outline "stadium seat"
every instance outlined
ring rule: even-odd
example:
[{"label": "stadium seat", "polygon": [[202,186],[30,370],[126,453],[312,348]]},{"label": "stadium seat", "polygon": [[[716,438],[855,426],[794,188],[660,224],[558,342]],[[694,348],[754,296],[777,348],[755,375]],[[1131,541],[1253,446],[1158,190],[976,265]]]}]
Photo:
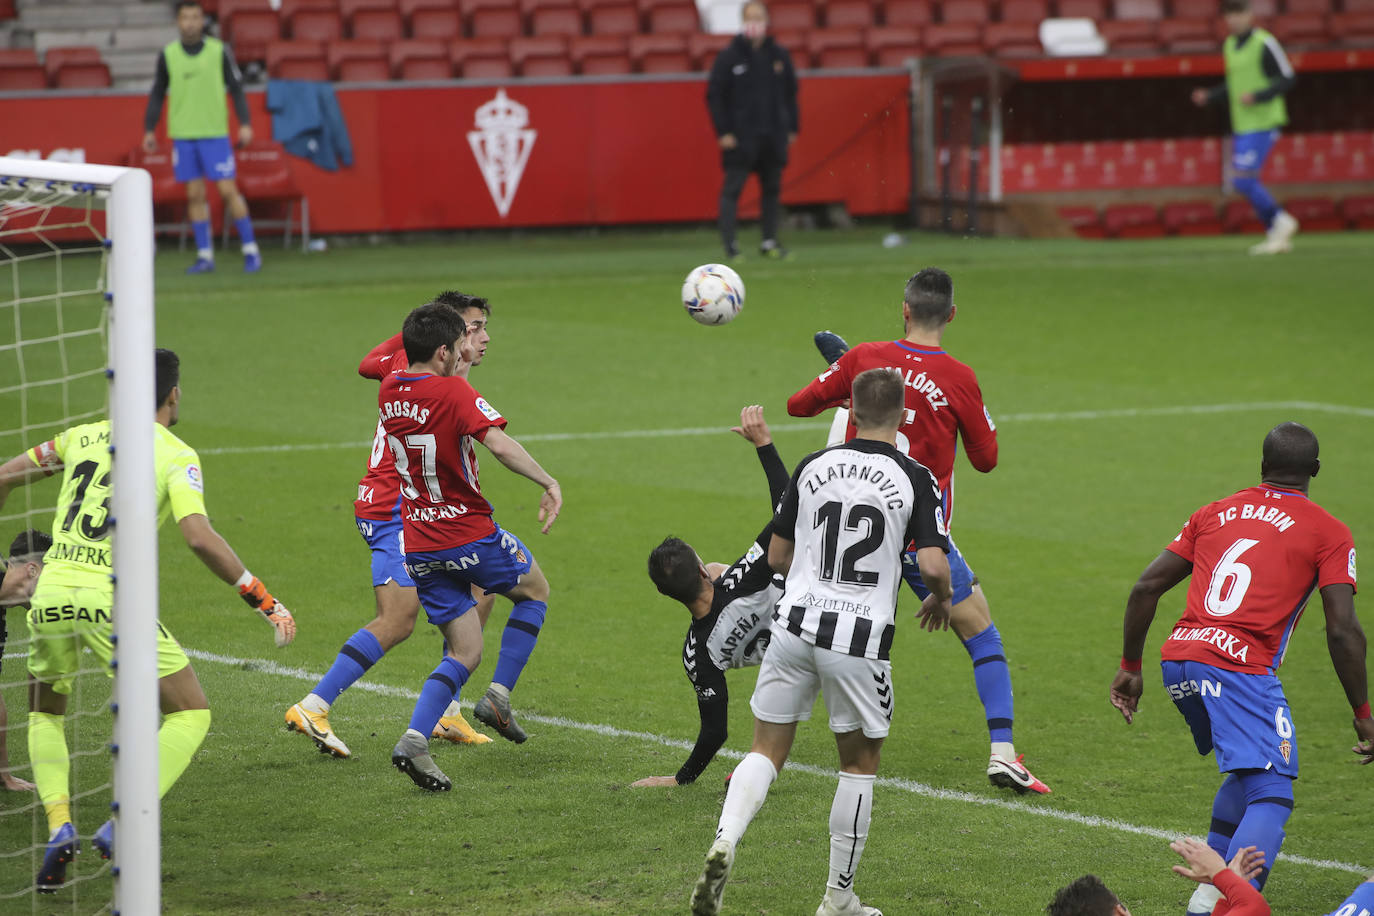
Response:
[{"label": "stadium seat", "polygon": [[1344,0],[1343,11],[1347,13],[1374,13],[1374,0]]},{"label": "stadium seat", "polygon": [[1342,46],[1356,48],[1374,48],[1374,12],[1348,12],[1333,14],[1329,19],[1330,31],[1334,39]]},{"label": "stadium seat", "polygon": [[1345,220],[1338,212],[1334,203],[1330,198],[1318,196],[1305,196],[1283,200],[1283,208],[1300,222],[1302,232],[1323,231],[1337,231],[1345,229]]},{"label": "stadium seat", "polygon": [[283,22],[289,20],[299,12],[309,10],[318,11],[323,10],[338,13],[338,0],[280,0],[279,4],[274,3]]},{"label": "stadium seat", "polygon": [[509,42],[509,58],[518,75],[533,77],[552,77],[569,76],[573,74],[573,63],[568,50],[568,38],[560,35],[544,35],[529,37],[516,37]]},{"label": "stadium seat", "polygon": [[332,79],[343,82],[384,81],[391,79],[391,69],[386,53],[386,47],[382,42],[367,40],[333,42],[326,46],[326,60]]},{"label": "stadium seat", "polygon": [[827,28],[867,28],[874,25],[875,5],[867,0],[835,0],[824,5],[825,24]]},{"label": "stadium seat", "polygon": [[691,72],[692,62],[685,35],[653,35],[633,35],[629,37],[629,51],[635,70],[642,73],[676,73]]},{"label": "stadium seat", "polygon": [[1325,15],[1304,13],[1276,16],[1268,22],[1268,26],[1278,40],[1288,49],[1316,48],[1326,46],[1333,43],[1333,39],[1327,28]]},{"label": "stadium seat", "polygon": [[983,31],[983,43],[988,52],[995,57],[1004,58],[1029,58],[1042,56],[1044,52],[1039,40],[1037,23],[1022,21],[1020,22],[997,22],[988,24]]},{"label": "stadium seat", "polygon": [[1223,231],[1229,233],[1264,234],[1265,227],[1255,214],[1252,206],[1248,201],[1240,199],[1228,201],[1223,209],[1222,216]]},{"label": "stadium seat", "polygon": [[1108,237],[1121,239],[1158,237],[1164,235],[1164,225],[1160,222],[1158,212],[1153,205],[1141,203],[1120,203],[1108,205],[1103,211],[1103,224]]},{"label": "stadium seat", "polygon": [[1343,199],[1340,205],[1340,211],[1351,229],[1369,230],[1374,228],[1374,193],[1364,195],[1354,195]]},{"label": "stadium seat", "polygon": [[225,19],[224,36],[231,45],[236,58],[239,62],[264,60],[267,44],[281,38],[281,26],[277,14],[269,9],[236,10]]},{"label": "stadium seat", "polygon": [[78,89],[107,88],[112,85],[110,70],[105,63],[98,61],[77,61],[61,65],[56,71],[52,87],[59,89]]},{"label": "stadium seat", "polygon": [[816,27],[815,9],[809,0],[779,0],[769,6],[770,27],[774,32],[793,30],[808,31]]},{"label": "stadium seat", "polygon": [[496,7],[486,6],[473,10],[468,19],[468,33],[475,38],[497,37],[502,38],[512,38],[523,34],[523,27],[519,10],[513,6]]},{"label": "stadium seat", "polygon": [[1056,15],[1061,18],[1088,18],[1099,22],[1107,18],[1106,0],[1057,0],[1056,7]]},{"label": "stadium seat", "polygon": [[8,66],[0,67],[0,91],[12,91],[39,90],[48,88],[48,82],[45,72],[42,67],[35,64],[28,66]]},{"label": "stadium seat", "polygon": [[633,67],[628,48],[628,39],[624,36],[585,36],[573,38],[570,47],[570,54],[579,73],[586,75],[622,75],[632,73]]},{"label": "stadium seat", "polygon": [[[295,181],[290,158],[278,143],[262,140],[256,140],[249,145],[236,150],[237,184],[239,190],[254,208],[254,225],[257,230],[281,228],[285,247],[290,245],[293,231],[298,226],[304,244],[308,244],[310,233],[309,209],[308,200]],[[284,204],[282,217],[274,219],[263,215],[260,203]],[[224,228],[227,246],[228,219]]]},{"label": "stadium seat", "polygon": [[984,51],[980,25],[972,22],[957,22],[932,25],[924,29],[924,42],[929,53],[945,57],[968,56],[982,56]]},{"label": "stadium seat", "polygon": [[414,11],[409,18],[410,34],[413,39],[438,40],[450,40],[462,37],[462,21],[456,9],[421,8]]},{"label": "stadium seat", "polygon": [[456,10],[455,0],[396,0],[396,8],[408,22],[414,14],[422,10]]},{"label": "stadium seat", "polygon": [[863,33],[857,28],[834,28],[813,31],[808,35],[806,48],[810,55],[813,66],[822,69],[865,68],[869,65],[869,54],[865,46]]},{"label": "stadium seat", "polygon": [[31,48],[22,48],[18,49],[0,48],[0,68],[11,67],[32,67],[41,65],[39,58],[35,50]]},{"label": "stadium seat", "polygon": [[1050,10],[1049,0],[1003,0],[1000,9],[1002,22],[1031,22],[1037,24],[1044,19],[1049,18]]},{"label": "stadium seat", "polygon": [[89,64],[101,64],[102,60],[99,48],[92,46],[73,46],[48,48],[44,55],[43,66],[49,85],[56,86],[58,70],[65,66],[78,63]]},{"label": "stadium seat", "polygon": [[363,10],[391,10],[399,12],[397,0],[337,0],[337,6],[341,15],[346,22],[351,20],[356,13]]},{"label": "stadium seat", "polygon": [[444,43],[436,40],[411,39],[392,43],[388,50],[393,77],[402,80],[425,80],[448,79],[452,77],[452,64]]},{"label": "stadium seat", "polygon": [[304,40],[289,40],[269,43],[266,49],[265,62],[269,77],[277,79],[300,79],[325,80],[329,78],[323,42]]},{"label": "stadium seat", "polygon": [[1096,208],[1089,206],[1064,206],[1058,208],[1058,214],[1077,236],[1084,238],[1101,239],[1106,237],[1106,232]]},{"label": "stadium seat", "polygon": [[644,20],[646,31],[650,33],[660,33],[683,34],[699,31],[701,27],[700,15],[696,6],[691,0],[681,0],[681,2],[659,2],[649,7],[645,13]]},{"label": "stadium seat", "polygon": [[905,67],[910,59],[919,57],[922,51],[920,32],[917,28],[910,26],[886,26],[869,29],[866,35],[866,43],[872,64],[881,67]]},{"label": "stadium seat", "polygon": [[541,2],[525,5],[527,32],[532,36],[554,35],[569,36],[581,35],[583,31],[583,19],[581,11],[573,0],[559,0],[559,2]]},{"label": "stadium seat", "polygon": [[1164,0],[1113,0],[1113,18],[1119,20],[1138,20],[1142,19],[1157,21],[1166,18]]},{"label": "stadium seat", "polygon": [[630,0],[590,0],[584,7],[588,34],[599,35],[632,35],[640,32],[640,22],[637,9]]},{"label": "stadium seat", "polygon": [[921,27],[934,22],[934,5],[928,0],[885,0],[884,6],[883,23],[888,26]]},{"label": "stadium seat", "polygon": [[1168,19],[1159,23],[1158,36],[1166,52],[1174,54],[1192,54],[1217,53],[1220,48],[1220,41],[1217,36],[1215,24],[1210,19],[1197,18],[1193,19]]},{"label": "stadium seat", "polygon": [[990,0],[943,0],[941,7],[941,23],[969,23],[984,24],[993,20]]},{"label": "stadium seat", "polygon": [[709,71],[720,51],[724,48],[733,40],[733,36],[722,34],[694,33],[688,36],[688,46],[694,70],[703,71]]},{"label": "stadium seat", "polygon": [[356,11],[348,21],[350,34],[355,39],[389,42],[402,39],[406,35],[401,14],[395,8],[385,9],[369,8]]},{"label": "stadium seat", "polygon": [[1162,209],[1162,220],[1166,232],[1171,235],[1187,236],[1216,235],[1223,231],[1217,207],[1214,203],[1203,200],[1192,200],[1165,204]]},{"label": "stadium seat", "polygon": [[222,25],[228,17],[239,11],[274,11],[271,0],[220,0],[218,7],[218,22]]},{"label": "stadium seat", "polygon": [[455,75],[467,78],[503,78],[513,76],[513,71],[507,50],[508,40],[497,37],[486,37],[454,42],[450,45],[450,55]]},{"label": "stadium seat", "polygon": [[[1314,14],[1323,15],[1334,11],[1336,4],[1331,0],[1285,0],[1284,11],[1289,14]],[[1352,0],[1346,0],[1345,5],[1346,10],[1353,9]],[[1277,9],[1267,15],[1276,15]],[[1260,15],[1257,9],[1255,14]]]},{"label": "stadium seat", "polygon": [[304,9],[296,12],[287,20],[289,35],[294,40],[302,40],[328,42],[341,40],[343,36],[343,23],[341,17],[336,10]]},{"label": "stadium seat", "polygon": [[1160,49],[1157,21],[1143,19],[1129,19],[1127,20],[1109,20],[1098,24],[1098,31],[1106,41],[1110,52],[1120,54],[1157,54]]}]

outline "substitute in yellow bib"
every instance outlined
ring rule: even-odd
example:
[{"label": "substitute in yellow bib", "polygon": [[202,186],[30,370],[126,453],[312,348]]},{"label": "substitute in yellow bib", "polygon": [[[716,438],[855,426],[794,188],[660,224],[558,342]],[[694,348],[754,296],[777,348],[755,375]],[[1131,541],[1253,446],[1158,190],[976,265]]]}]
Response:
[{"label": "substitute in yellow bib", "polygon": [[[81,667],[82,649],[90,650],[98,665],[111,675],[113,588],[110,532],[111,457],[109,420],[75,426],[0,465],[0,509],[11,489],[62,472],[62,482],[52,532],[52,546],[48,548],[27,615],[31,637],[28,665],[31,680],[28,742],[35,783],[49,820],[50,840],[36,882],[39,892],[53,892],[65,882],[66,866],[80,845],[72,821],[64,720],[68,696]],[[231,547],[211,526],[204,506],[202,473],[197,453],[169,430],[179,420],[179,358],[169,349],[156,350],[155,495],[160,519],[172,514],[190,550],[223,581],[236,585],[242,598],[274,626],[278,647],[294,639],[295,619],[242,564]],[[159,732],[159,791],[164,796],[188,765],[209,729],[210,717],[207,700],[185,654],[165,626],[158,624],[159,703],[164,716]],[[92,842],[104,859],[112,857],[115,825],[111,819],[96,832]]]},{"label": "substitute in yellow bib", "polygon": [[1223,0],[1222,9],[1229,34],[1223,45],[1226,82],[1210,89],[1195,88],[1191,100],[1199,107],[1228,102],[1233,135],[1232,182],[1234,189],[1247,198],[1267,230],[1266,240],[1251,247],[1251,255],[1271,255],[1291,251],[1291,241],[1300,224],[1277,203],[1259,181],[1262,166],[1288,121],[1285,96],[1296,83],[1295,71],[1275,36],[1255,25],[1249,0]]},{"label": "substitute in yellow bib", "polygon": [[235,186],[236,159],[229,139],[227,93],[232,96],[239,122],[238,141],[241,147],[252,141],[250,114],[238,68],[228,46],[215,37],[205,35],[205,15],[198,0],[180,0],[175,4],[179,40],[169,43],[158,55],[155,79],[145,113],[143,149],[151,154],[157,147],[155,132],[165,99],[170,99],[167,133],[172,140],[175,179],[186,184],[189,214],[197,246],[197,259],[186,273],[207,273],[214,270],[214,255],[205,182],[214,181],[241,238],[245,272],[261,270],[261,259],[245,199]]}]

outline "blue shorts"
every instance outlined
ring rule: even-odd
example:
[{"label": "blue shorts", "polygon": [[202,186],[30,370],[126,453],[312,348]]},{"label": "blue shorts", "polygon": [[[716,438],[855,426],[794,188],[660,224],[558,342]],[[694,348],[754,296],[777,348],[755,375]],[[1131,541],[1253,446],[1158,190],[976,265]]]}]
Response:
[{"label": "blue shorts", "polygon": [[532,555],[519,538],[497,526],[496,533],[465,545],[440,551],[406,553],[406,566],[418,590],[420,601],[431,624],[440,625],[460,617],[476,604],[471,587],[475,584],[488,592],[503,594],[513,589],[532,566]]},{"label": "blue shorts", "polygon": [[1374,879],[1363,883],[1344,901],[1342,905],[1327,916],[1371,916],[1374,912]]},{"label": "blue shorts", "polygon": [[1272,149],[1280,137],[1280,131],[1276,129],[1233,135],[1232,168],[1235,173],[1251,173],[1258,174]]},{"label": "blue shorts", "polygon": [[1239,673],[1192,661],[1163,661],[1162,670],[1165,687],[1191,729],[1198,752],[1203,755],[1214,749],[1219,769],[1222,773],[1248,769],[1268,769],[1290,778],[1296,778],[1298,773],[1298,751],[1295,730],[1281,682],[1275,675]]},{"label": "blue shorts", "polygon": [[236,163],[233,148],[227,136],[198,139],[173,139],[173,163],[175,180],[185,182],[200,178],[216,181],[235,178],[236,174]]},{"label": "blue shorts", "polygon": [[409,588],[416,586],[405,566],[404,541],[401,521],[397,518],[383,521],[355,518],[359,531],[370,548],[372,579],[374,588],[393,581],[400,586]]},{"label": "blue shorts", "polygon": [[[977,578],[951,538],[949,542],[950,551],[947,556],[950,568],[953,590],[952,605],[956,605],[970,597]],[[915,552],[904,552],[903,557],[903,578],[916,595],[923,600],[931,593],[924,584],[920,574]]]}]

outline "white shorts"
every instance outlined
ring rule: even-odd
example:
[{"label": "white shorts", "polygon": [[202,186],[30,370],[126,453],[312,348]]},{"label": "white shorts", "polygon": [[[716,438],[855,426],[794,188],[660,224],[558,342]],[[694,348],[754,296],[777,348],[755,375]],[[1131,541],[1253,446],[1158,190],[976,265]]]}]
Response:
[{"label": "white shorts", "polygon": [[889,731],[894,700],[890,661],[861,658],[827,649],[820,649],[781,627],[774,627],[770,644],[765,654],[750,705],[754,716],[765,723],[785,724],[808,720],[819,691],[824,697],[831,731],[839,735],[862,729],[866,737],[873,739],[886,737]]}]

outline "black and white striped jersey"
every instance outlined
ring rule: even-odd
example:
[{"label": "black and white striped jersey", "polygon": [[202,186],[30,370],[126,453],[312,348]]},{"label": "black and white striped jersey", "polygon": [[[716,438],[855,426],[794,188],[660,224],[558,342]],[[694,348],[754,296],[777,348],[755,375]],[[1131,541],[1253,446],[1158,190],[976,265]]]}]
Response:
[{"label": "black and white striped jersey", "polygon": [[936,481],[928,469],[884,442],[856,439],[809,455],[795,469],[774,518],[774,532],[794,541],[794,555],[774,620],[781,626],[818,647],[872,659],[888,660],[895,629],[895,609],[902,578],[902,555],[906,548],[940,547],[948,552],[948,538]]}]

